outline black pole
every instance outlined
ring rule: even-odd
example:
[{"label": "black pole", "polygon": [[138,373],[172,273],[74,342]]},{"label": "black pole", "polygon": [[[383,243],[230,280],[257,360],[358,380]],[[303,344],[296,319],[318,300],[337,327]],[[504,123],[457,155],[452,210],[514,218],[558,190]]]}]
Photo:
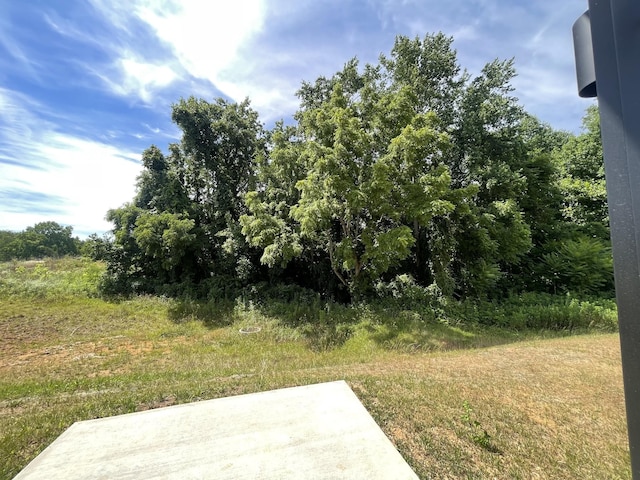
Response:
[{"label": "black pole", "polygon": [[595,82],[593,94],[597,94],[600,114],[613,254],[623,373],[632,474],[634,479],[640,480],[640,224],[640,2],[636,0],[589,0],[589,11],[595,73]]}]

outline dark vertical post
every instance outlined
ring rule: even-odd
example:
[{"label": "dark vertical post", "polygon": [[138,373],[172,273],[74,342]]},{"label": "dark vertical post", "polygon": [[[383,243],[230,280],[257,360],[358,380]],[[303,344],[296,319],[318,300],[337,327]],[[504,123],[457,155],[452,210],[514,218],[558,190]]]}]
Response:
[{"label": "dark vertical post", "polygon": [[597,94],[600,113],[613,253],[627,417],[633,479],[640,479],[640,240],[640,2],[636,0],[589,0],[589,7]]}]

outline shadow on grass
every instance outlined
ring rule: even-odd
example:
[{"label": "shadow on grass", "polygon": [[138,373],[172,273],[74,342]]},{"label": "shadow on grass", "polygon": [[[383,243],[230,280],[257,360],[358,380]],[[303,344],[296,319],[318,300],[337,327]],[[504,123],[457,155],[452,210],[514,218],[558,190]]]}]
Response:
[{"label": "shadow on grass", "polygon": [[272,300],[263,302],[257,307],[263,316],[276,319],[284,327],[296,330],[301,333],[309,348],[314,351],[327,351],[341,347],[352,335],[359,319],[357,307],[342,304],[330,301],[323,301],[318,298],[313,298],[306,301],[295,301],[289,302],[278,300]]},{"label": "shadow on grass", "polygon": [[182,323],[195,320],[201,322],[209,328],[217,328],[229,326],[234,322],[234,309],[235,305],[233,301],[225,300],[213,302],[209,301],[201,301],[186,299],[178,299],[168,308],[168,315],[171,320],[176,323]]},{"label": "shadow on grass", "polygon": [[317,301],[303,302],[289,302],[277,300],[250,300],[239,298],[235,300],[203,301],[187,299],[176,299],[168,309],[168,316],[175,324],[194,320],[202,322],[207,328],[217,328],[228,327],[237,322],[253,324],[268,322],[288,330],[295,330],[312,351],[327,351],[341,346],[352,336],[354,324],[357,319],[353,308],[345,305]]},{"label": "shadow on grass", "polygon": [[[375,326],[368,326],[369,337],[381,347],[391,350],[416,351],[431,351],[450,350],[486,346],[486,341],[480,346],[478,335],[466,332],[458,328],[453,328],[444,324],[430,323],[419,327],[407,325],[400,326],[383,324]],[[489,342],[494,345],[499,342]]]},{"label": "shadow on grass", "polygon": [[227,327],[237,322],[252,324],[266,322],[288,331],[295,330],[312,351],[327,351],[342,347],[355,334],[362,335],[382,349],[407,352],[444,351],[483,348],[539,338],[552,338],[589,332],[588,328],[583,331],[541,328],[513,328],[469,322],[448,323],[439,320],[437,314],[427,307],[407,309],[378,304],[347,305],[315,298],[292,301],[277,300],[252,296],[233,300],[201,301],[186,299],[176,299],[168,309],[168,316],[175,324],[193,320],[199,321],[209,328]]},{"label": "shadow on grass", "polygon": [[389,311],[384,316],[384,321],[364,325],[368,337],[375,342],[377,346],[387,350],[414,352],[443,351],[480,348],[515,342],[523,339],[523,335],[501,329],[462,325],[453,326],[435,319],[421,317],[418,313],[410,311],[397,311],[393,319],[388,317]]},{"label": "shadow on grass", "polygon": [[306,325],[302,328],[302,332],[309,348],[313,351],[327,351],[341,347],[352,335],[352,327],[349,325],[344,325],[326,324],[310,324]]}]

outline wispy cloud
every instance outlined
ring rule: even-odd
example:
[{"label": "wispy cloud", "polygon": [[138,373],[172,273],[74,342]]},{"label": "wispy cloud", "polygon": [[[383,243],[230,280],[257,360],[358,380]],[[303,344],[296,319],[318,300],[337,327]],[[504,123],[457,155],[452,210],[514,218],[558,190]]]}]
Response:
[{"label": "wispy cloud", "polygon": [[9,90],[0,87],[0,110],[2,114],[0,118],[0,163],[7,165],[20,165],[23,169],[34,170],[42,169],[42,160],[36,157],[22,157],[16,152],[26,150],[39,141],[38,124],[45,129],[51,129],[52,125],[45,120],[36,118],[31,112],[37,110],[40,104],[23,94]]},{"label": "wispy cloud", "polygon": [[64,212],[65,199],[55,195],[51,195],[41,192],[26,191],[23,186],[20,188],[8,188],[0,191],[0,204],[4,205],[5,212],[16,213],[22,215],[26,214],[47,215],[54,215],[61,216]]},{"label": "wispy cloud", "polygon": [[[133,197],[135,180],[140,171],[139,154],[122,150],[114,146],[56,131],[53,125],[34,116],[28,107],[34,103],[26,101],[25,97],[6,90],[0,90],[0,98],[3,106],[11,105],[11,117],[0,117],[0,141],[4,162],[0,164],[0,191],[2,195],[3,214],[0,218],[0,229],[23,230],[26,226],[40,221],[51,220],[73,225],[80,231],[107,231],[111,226],[103,219],[108,209],[119,206]],[[7,123],[33,126],[26,140],[7,128]]]},{"label": "wispy cloud", "polygon": [[39,68],[40,68],[36,61],[30,56],[21,40],[23,36],[23,32],[19,31],[12,22],[9,14],[4,13],[0,17],[0,68],[5,71],[11,71],[16,68],[15,63],[19,65],[21,70],[34,80],[40,80]]}]

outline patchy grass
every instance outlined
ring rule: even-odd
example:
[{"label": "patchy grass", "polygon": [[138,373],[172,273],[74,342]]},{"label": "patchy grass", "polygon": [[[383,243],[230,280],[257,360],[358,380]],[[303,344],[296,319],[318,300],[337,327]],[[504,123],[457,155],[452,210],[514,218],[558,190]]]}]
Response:
[{"label": "patchy grass", "polygon": [[[304,309],[292,313],[282,306],[267,308],[247,301],[234,304],[206,305],[147,297],[110,302],[92,296],[91,288],[81,289],[83,268],[95,268],[95,264],[48,264],[48,285],[26,289],[37,265],[0,264],[0,375],[0,478],[11,478],[73,422],[200,400],[344,378],[421,478],[470,478],[629,479],[630,472],[617,334],[589,334],[568,336],[567,332],[505,330],[471,324],[448,325],[408,311],[386,312],[363,306],[347,310],[333,305],[309,324]],[[260,330],[246,335],[241,330]]]}]

